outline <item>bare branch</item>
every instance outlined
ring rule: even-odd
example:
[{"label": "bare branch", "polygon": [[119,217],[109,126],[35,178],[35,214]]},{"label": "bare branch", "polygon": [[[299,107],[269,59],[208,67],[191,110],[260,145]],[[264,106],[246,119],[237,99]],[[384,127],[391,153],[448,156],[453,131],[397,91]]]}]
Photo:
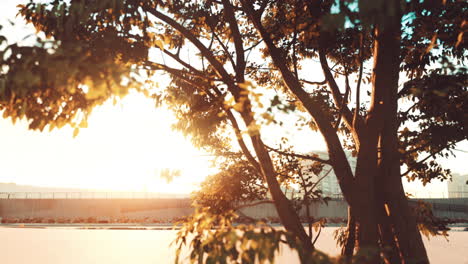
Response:
[{"label": "bare branch", "polygon": [[[335,104],[339,109],[340,104],[343,100],[343,97],[337,84],[333,76],[329,67],[324,49],[320,47],[319,51],[319,55],[320,63],[326,79],[334,100]],[[349,109],[347,105],[343,104],[342,106],[343,110],[343,117],[346,124],[349,128],[353,128],[353,115]],[[362,127],[362,119],[356,118],[356,126],[354,126],[355,130],[358,135],[360,134],[360,127]]]},{"label": "bare branch", "polygon": [[337,131],[339,127],[343,115],[344,109],[345,104],[346,106],[346,99],[348,98],[350,91],[349,79],[347,73],[345,76],[345,80],[346,90],[341,102],[342,103],[338,106],[339,110],[339,115],[335,125],[335,131]]},{"label": "bare branch", "polygon": [[219,37],[218,34],[216,34],[214,29],[212,27],[212,31],[215,38],[220,45],[224,51],[226,55],[231,63],[232,67],[235,68],[236,66],[236,64],[227,47],[222,41]]},{"label": "bare branch", "polygon": [[254,48],[258,46],[259,44],[263,42],[263,41],[261,38],[260,40],[251,46],[245,49],[244,52],[250,51]]},{"label": "bare branch", "polygon": [[149,9],[145,11],[150,13],[157,18],[170,26],[179,32],[193,44],[209,62],[213,66],[215,70],[220,76],[229,88],[235,97],[238,98],[240,93],[240,88],[236,86],[234,81],[229,74],[224,68],[222,63],[216,59],[216,58],[212,53],[195,35],[182,25],[170,17],[162,13],[155,9]]},{"label": "bare branch", "polygon": [[258,172],[261,172],[261,168],[259,163],[258,162],[251,153],[247,147],[242,136],[242,133],[239,126],[237,121],[230,109],[225,109],[225,112],[233,127],[235,132],[238,143],[241,148],[242,151],[248,160],[255,168]]},{"label": "bare branch", "polygon": [[314,246],[321,233],[322,227],[320,227],[318,232],[313,242],[312,243]]},{"label": "bare branch", "polygon": [[356,90],[356,100],[355,98],[356,103],[356,107],[354,113],[352,125],[353,128],[357,127],[356,126],[356,122],[359,116],[360,102],[360,89],[362,81],[363,69],[363,41],[363,33],[361,33],[360,38],[360,47],[359,54],[360,64],[358,80]]},{"label": "bare branch", "polygon": [[230,30],[232,34],[233,39],[236,52],[236,65],[235,69],[236,73],[236,81],[240,83],[244,83],[244,75],[246,64],[243,45],[242,36],[239,29],[235,16],[233,8],[229,0],[222,0],[224,7],[224,12],[229,23]]},{"label": "bare branch", "polygon": [[314,82],[303,79],[300,79],[300,81],[308,84],[315,85],[323,85],[327,83],[327,80],[325,80],[318,82]]},{"label": "bare branch", "polygon": [[291,153],[279,150],[265,145],[267,149],[277,153],[281,155],[295,157],[304,159],[311,160],[327,164],[331,164],[331,161],[322,159],[315,156],[301,154]]},{"label": "bare branch", "polygon": [[345,154],[339,138],[331,123],[331,121],[323,112],[321,103],[313,99],[303,88],[301,82],[297,79],[284,62],[285,62],[284,54],[274,43],[269,32],[262,26],[261,18],[256,13],[251,3],[247,0],[243,0],[242,3],[245,11],[251,20],[264,41],[268,49],[271,58],[280,71],[282,75],[284,82],[288,88],[302,103],[305,108],[313,118],[318,127],[325,139],[331,159],[335,167],[338,180],[344,195],[350,204],[354,203],[351,193],[354,186],[354,182],[351,168]]},{"label": "bare branch", "polygon": [[165,49],[162,51],[183,66],[189,70],[195,73],[196,73],[196,75],[205,79],[214,81],[217,80],[213,78],[209,78],[205,72],[202,72],[202,71],[195,68],[186,62],[181,59],[177,54],[172,53]]}]

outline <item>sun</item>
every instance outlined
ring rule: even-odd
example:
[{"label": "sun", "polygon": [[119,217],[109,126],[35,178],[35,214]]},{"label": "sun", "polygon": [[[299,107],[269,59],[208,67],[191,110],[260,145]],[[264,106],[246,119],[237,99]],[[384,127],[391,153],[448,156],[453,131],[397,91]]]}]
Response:
[{"label": "sun", "polygon": [[[15,182],[19,184],[94,189],[117,191],[141,191],[186,194],[197,189],[198,184],[208,175],[217,171],[210,166],[212,157],[194,147],[187,138],[171,129],[171,124],[177,121],[174,116],[168,109],[155,107],[154,101],[136,92],[132,92],[115,105],[110,102],[95,108],[88,121],[88,127],[81,130],[76,138],[72,137],[72,129],[68,127],[50,132],[36,132],[27,130],[27,121],[20,122],[13,126],[9,120],[1,120],[2,129],[0,143],[4,147],[0,157],[4,163],[0,169],[0,182]],[[179,170],[181,175],[168,182],[158,174],[163,169]]]}]

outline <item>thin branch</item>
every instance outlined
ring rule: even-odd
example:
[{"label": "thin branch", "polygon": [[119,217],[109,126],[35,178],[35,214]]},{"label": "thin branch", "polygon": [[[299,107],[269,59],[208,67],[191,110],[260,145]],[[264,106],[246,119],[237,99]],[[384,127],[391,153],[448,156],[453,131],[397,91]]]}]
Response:
[{"label": "thin branch", "polygon": [[309,203],[307,185],[304,178],[302,171],[299,169],[298,173],[302,181],[304,192],[304,200],[306,207],[306,213],[308,225],[309,235],[309,236],[311,243],[313,238],[312,229],[312,225],[310,213]]},{"label": "thin branch", "polygon": [[430,142],[428,143],[427,143],[421,146],[407,151],[402,154],[403,155],[407,156],[408,155],[412,153],[417,152],[423,150],[427,147],[431,145],[432,143]]},{"label": "thin branch", "polygon": [[184,61],[177,55],[168,51],[169,50],[164,49],[163,52],[168,55],[173,59],[177,61],[180,64],[189,70],[195,72],[197,75],[198,76],[203,78],[209,80],[215,81],[217,79],[211,78],[209,78],[206,73],[193,67],[193,66]]},{"label": "thin branch", "polygon": [[222,0],[224,7],[224,12],[228,21],[234,44],[236,52],[236,69],[235,67],[236,75],[236,81],[240,83],[244,83],[244,75],[246,64],[242,36],[239,30],[238,24],[236,20],[233,8],[229,0]]},{"label": "thin branch", "polygon": [[[461,139],[454,142],[449,143],[435,152],[431,154],[430,154],[423,159],[414,163],[414,165],[409,168],[408,169],[406,172],[401,175],[402,177],[405,176],[411,172],[416,167],[422,163],[426,161],[430,158],[433,157],[443,151],[448,149],[447,148],[451,145],[454,145],[466,139]],[[405,153],[404,154],[415,152],[413,151],[409,151]]]},{"label": "thin branch", "polygon": [[[241,131],[237,121],[230,109],[224,109],[223,109],[232,125],[234,129],[237,139],[239,145],[243,153],[248,160],[257,171],[261,173],[261,168],[259,164],[250,152],[247,147],[243,139]],[[204,91],[213,98],[217,98],[217,97],[212,94],[204,87],[203,87],[182,75],[186,72],[180,70],[174,69],[164,65],[156,64],[158,68],[156,69],[161,69],[173,74],[183,81],[187,82],[187,83],[199,88],[200,90]],[[218,97],[225,96],[214,86],[214,90]]]},{"label": "thin branch", "polygon": [[307,221],[309,224],[309,234],[310,242],[312,242],[312,222],[310,218],[309,198],[309,193],[307,190],[307,185],[304,178],[304,175],[303,175],[301,170],[299,170],[298,175],[299,173],[299,177],[301,177],[303,188],[304,186],[304,200],[306,207],[306,211]]},{"label": "thin branch", "polygon": [[316,237],[312,243],[314,246],[321,233],[322,227],[320,226],[319,230],[316,236]]},{"label": "thin branch", "polygon": [[231,63],[232,67],[234,68],[236,67],[236,63],[235,63],[233,58],[229,52],[229,51],[227,47],[222,41],[216,33],[214,33],[214,29],[212,27],[213,36],[214,34],[215,38],[223,49],[226,55]]},{"label": "thin branch", "polygon": [[[328,64],[324,49],[319,47],[319,57],[323,72],[326,79],[336,106],[337,105],[338,107],[343,100],[343,97],[341,93],[337,83],[332,74]],[[350,129],[353,124],[353,116],[347,105],[342,105],[343,111],[343,117],[346,124]],[[362,119],[357,118],[356,123],[355,130],[358,135],[360,134],[360,127],[362,127],[361,123],[363,122]]]},{"label": "thin branch", "polygon": [[[404,112],[400,114],[404,116],[406,115],[417,106],[420,102],[417,102],[415,103]],[[399,124],[400,123],[405,120],[399,120]]]},{"label": "thin branch", "polygon": [[333,169],[333,167],[331,167],[328,171],[311,186],[311,189],[314,189],[323,179],[329,175],[329,174]]},{"label": "thin branch", "polygon": [[405,173],[401,174],[401,177],[403,177],[407,175],[408,174],[419,165],[423,163],[429,159],[429,158],[433,157],[445,149],[446,148],[443,148],[438,151],[434,152],[435,153],[430,154],[423,159],[419,161],[417,161],[414,165],[409,168],[408,169]]},{"label": "thin branch", "polygon": [[180,69],[173,68],[168,66],[167,65],[149,61],[146,61],[144,64],[145,67],[149,67],[153,70],[162,70],[173,74],[177,74],[181,79],[182,77],[180,76],[186,75],[190,75],[194,77],[199,78],[203,80],[207,80],[210,81],[215,79],[206,78],[206,74],[204,75],[200,73],[188,71]]},{"label": "thin branch", "polygon": [[359,75],[356,90],[356,107],[354,113],[352,125],[353,128],[357,127],[356,126],[356,120],[357,120],[359,116],[360,102],[360,89],[362,80],[363,70],[363,34],[361,31],[360,41],[360,45],[359,56],[360,62]]},{"label": "thin branch", "polygon": [[314,82],[303,79],[300,79],[300,81],[308,84],[315,85],[323,85],[327,83],[327,80],[325,80],[318,82]]},{"label": "thin branch", "polygon": [[157,18],[170,26],[179,32],[193,44],[194,44],[201,53],[201,55],[205,57],[224,81],[229,88],[233,94],[235,98],[238,98],[240,94],[240,88],[236,86],[234,81],[226,70],[223,65],[212,53],[195,35],[182,25],[180,24],[172,18],[154,9],[146,10]]},{"label": "thin branch", "polygon": [[245,49],[244,52],[250,51],[264,41],[261,39],[260,40],[251,46]]},{"label": "thin branch", "polygon": [[238,143],[241,148],[242,151],[248,160],[254,167],[258,172],[261,172],[261,168],[259,163],[258,162],[251,153],[247,147],[242,136],[242,133],[235,117],[230,109],[225,109],[225,112],[233,127],[235,132]]},{"label": "thin branch", "polygon": [[321,102],[315,100],[303,89],[303,85],[293,74],[285,63],[283,51],[276,46],[269,33],[262,24],[261,17],[257,16],[253,6],[250,1],[244,0],[241,1],[245,11],[253,23],[253,24],[264,41],[273,62],[278,68],[283,78],[284,83],[289,89],[302,103],[304,107],[314,120],[325,139],[329,152],[333,158],[333,163],[339,163],[339,172],[337,169],[337,178],[344,195],[350,204],[355,204],[351,194],[354,187],[353,177],[351,168],[347,162],[345,154],[339,138],[331,123],[331,121],[323,111]]},{"label": "thin branch", "polygon": [[315,156],[306,155],[302,154],[291,153],[279,150],[265,145],[267,149],[277,153],[281,155],[295,157],[304,159],[311,160],[327,164],[331,164],[331,161],[322,159]]},{"label": "thin branch", "polygon": [[338,106],[339,110],[339,115],[335,125],[335,131],[337,131],[341,122],[341,119],[343,115],[344,107],[346,104],[346,99],[348,98],[350,90],[348,75],[346,73],[345,78],[345,80],[346,90],[341,102],[342,103]]}]

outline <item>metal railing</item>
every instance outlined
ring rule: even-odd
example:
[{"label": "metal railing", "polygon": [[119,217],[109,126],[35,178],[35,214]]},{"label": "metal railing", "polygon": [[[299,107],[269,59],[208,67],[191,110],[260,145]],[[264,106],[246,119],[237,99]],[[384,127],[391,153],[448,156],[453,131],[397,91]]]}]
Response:
[{"label": "metal railing", "polygon": [[449,190],[448,194],[448,198],[468,198],[468,192],[450,192]]},{"label": "metal railing", "polygon": [[167,195],[159,193],[139,192],[0,192],[0,199],[146,199],[181,198],[188,198],[188,195]]},{"label": "metal railing", "polygon": [[[185,194],[178,195],[174,194],[169,195],[160,193],[142,192],[0,192],[0,199],[144,199],[183,198],[189,198],[189,196]],[[446,197],[441,197],[437,195],[423,195],[419,194],[418,197],[409,197],[412,199],[426,199],[437,198],[441,199],[454,198],[468,198],[468,192],[452,192]],[[341,193],[334,194],[324,193],[322,197],[328,197],[334,199],[344,199]],[[299,192],[287,192],[286,195],[290,199],[302,197],[303,194]]]}]

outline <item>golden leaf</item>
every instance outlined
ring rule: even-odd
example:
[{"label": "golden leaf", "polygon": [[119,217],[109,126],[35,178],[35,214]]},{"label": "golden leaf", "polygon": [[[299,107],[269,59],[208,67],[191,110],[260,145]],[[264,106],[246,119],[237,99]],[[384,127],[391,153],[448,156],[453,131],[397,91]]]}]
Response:
[{"label": "golden leaf", "polygon": [[155,40],[155,42],[154,42],[157,47],[162,50],[164,50],[164,43],[160,40]]},{"label": "golden leaf", "polygon": [[76,127],[73,132],[73,138],[77,138],[76,137],[79,133],[79,129],[80,128]]},{"label": "golden leaf", "polygon": [[80,128],[87,128],[88,126],[87,120],[84,118],[79,125]]}]

